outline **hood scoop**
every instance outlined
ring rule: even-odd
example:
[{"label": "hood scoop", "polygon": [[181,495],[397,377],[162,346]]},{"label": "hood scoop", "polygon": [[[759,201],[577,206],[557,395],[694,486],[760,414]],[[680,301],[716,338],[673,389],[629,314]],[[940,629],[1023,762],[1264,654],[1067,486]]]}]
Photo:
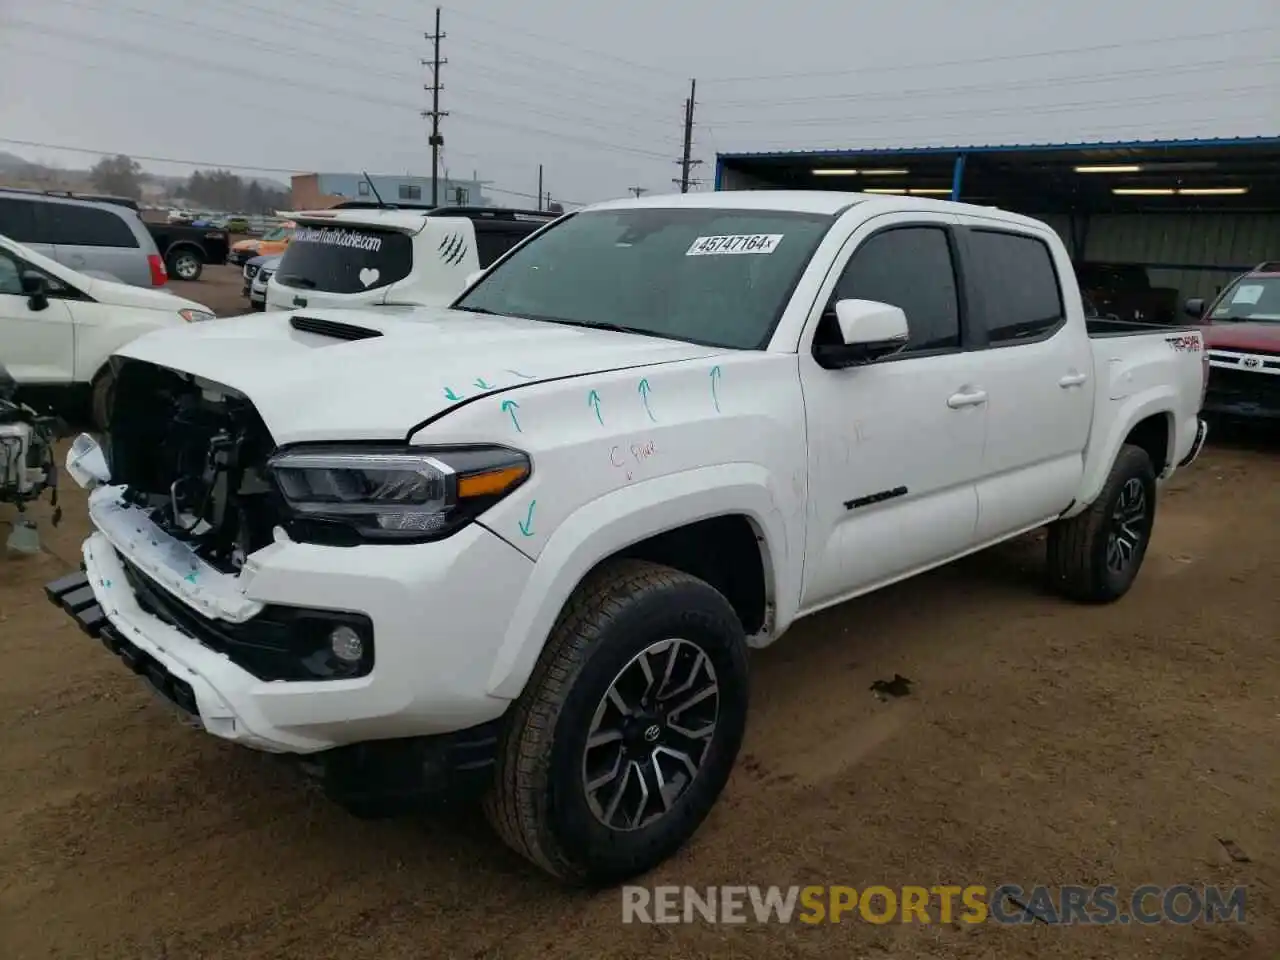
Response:
[{"label": "hood scoop", "polygon": [[295,315],[290,318],[290,326],[296,330],[328,337],[343,341],[356,341],[380,337],[383,335],[381,331],[365,327],[312,317]]}]

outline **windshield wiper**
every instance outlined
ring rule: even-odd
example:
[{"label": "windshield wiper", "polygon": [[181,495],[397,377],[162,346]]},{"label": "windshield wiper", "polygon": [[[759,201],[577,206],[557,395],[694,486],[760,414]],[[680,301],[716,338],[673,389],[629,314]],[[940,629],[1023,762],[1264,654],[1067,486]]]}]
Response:
[{"label": "windshield wiper", "polygon": [[288,286],[293,286],[305,289],[315,289],[317,285],[315,281],[309,278],[294,274],[281,274],[277,276],[277,280],[281,283]]},{"label": "windshield wiper", "polygon": [[658,335],[652,331],[630,326],[623,325],[608,321],[595,321],[575,320],[543,315],[527,315],[521,315],[533,320],[572,326],[605,330],[613,332],[630,333],[653,337]]},{"label": "windshield wiper", "polygon": [[479,314],[496,316],[503,315],[495,311],[487,308],[466,306],[455,306],[450,309],[465,312],[469,312]]}]

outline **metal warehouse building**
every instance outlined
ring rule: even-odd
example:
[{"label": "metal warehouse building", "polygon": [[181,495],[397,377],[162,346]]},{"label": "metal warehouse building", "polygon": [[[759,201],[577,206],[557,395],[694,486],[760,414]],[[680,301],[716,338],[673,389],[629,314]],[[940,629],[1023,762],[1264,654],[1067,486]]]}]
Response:
[{"label": "metal warehouse building", "polygon": [[1229,139],[908,148],[719,154],[716,163],[715,189],[824,189],[931,196],[1003,208],[1044,219],[1061,235],[1077,263],[1144,266],[1151,286],[1177,288],[1181,297],[1211,297],[1235,275],[1265,260],[1280,260],[1280,140],[1280,136]]}]

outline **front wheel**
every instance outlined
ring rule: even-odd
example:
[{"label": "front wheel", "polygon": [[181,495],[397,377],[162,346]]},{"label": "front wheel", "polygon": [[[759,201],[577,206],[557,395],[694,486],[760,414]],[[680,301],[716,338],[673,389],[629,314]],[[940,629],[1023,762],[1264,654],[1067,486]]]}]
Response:
[{"label": "front wheel", "polygon": [[114,399],[115,380],[114,373],[110,368],[106,368],[95,377],[91,387],[91,418],[93,426],[98,430],[103,432],[107,431],[111,405]]},{"label": "front wheel", "polygon": [[510,847],[558,878],[576,884],[614,884],[653,868],[675,852],[696,832],[725,786],[742,741],[748,701],[748,670],[743,627],[726,599],[705,582],[677,570],[642,561],[621,561],[606,565],[583,581],[562,612],[526,687],[514,706],[500,746],[494,787],[485,803],[490,821]]},{"label": "front wheel", "polygon": [[1090,602],[1112,602],[1127,593],[1136,577],[1144,559],[1154,522],[1156,502],[1155,474],[1149,455],[1139,447],[1127,444],[1120,449],[1104,487],[1090,508],[1070,519],[1051,524],[1048,541],[1048,572],[1052,586],[1068,598]]},{"label": "front wheel", "polygon": [[201,276],[203,268],[203,262],[200,256],[193,251],[184,249],[170,253],[168,259],[168,273],[183,281],[195,281]]}]

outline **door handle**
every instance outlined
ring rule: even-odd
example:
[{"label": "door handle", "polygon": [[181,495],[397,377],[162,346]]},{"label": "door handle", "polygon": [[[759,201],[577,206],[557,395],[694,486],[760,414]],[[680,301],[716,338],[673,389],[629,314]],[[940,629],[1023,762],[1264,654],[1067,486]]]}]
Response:
[{"label": "door handle", "polygon": [[960,392],[955,394],[948,398],[947,404],[950,408],[955,409],[984,404],[987,400],[987,392],[980,390],[969,392]]},{"label": "door handle", "polygon": [[1077,373],[1064,376],[1058,382],[1060,387],[1064,388],[1068,388],[1084,384],[1088,378],[1086,374]]}]

